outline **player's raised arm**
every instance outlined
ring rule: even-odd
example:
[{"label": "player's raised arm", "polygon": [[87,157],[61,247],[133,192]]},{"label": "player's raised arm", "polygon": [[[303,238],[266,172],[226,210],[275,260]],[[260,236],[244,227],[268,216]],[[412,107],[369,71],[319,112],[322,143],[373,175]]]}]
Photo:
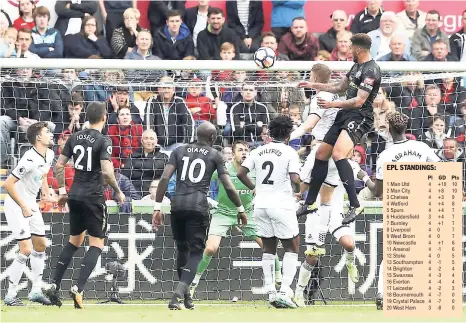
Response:
[{"label": "player's raised arm", "polygon": [[312,130],[321,118],[320,116],[314,113],[312,113],[306,120],[303,124],[300,125],[297,129],[292,132],[290,136],[290,140],[293,140],[299,138],[308,132],[312,131]]},{"label": "player's raised arm", "polygon": [[341,93],[347,90],[348,87],[350,83],[348,78],[347,76],[343,76],[341,80],[339,82],[329,83],[320,83],[304,81],[299,83],[299,87],[310,88],[317,90],[329,92],[334,93]]},{"label": "player's raised arm", "polygon": [[253,190],[255,189],[255,185],[247,175],[253,168],[254,170],[255,160],[255,154],[253,151],[243,162],[237,173],[237,176],[240,181],[250,189]]}]

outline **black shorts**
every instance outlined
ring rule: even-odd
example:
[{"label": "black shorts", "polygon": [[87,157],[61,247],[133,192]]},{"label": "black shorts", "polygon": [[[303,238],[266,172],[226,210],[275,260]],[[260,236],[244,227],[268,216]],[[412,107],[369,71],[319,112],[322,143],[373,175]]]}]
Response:
[{"label": "black shorts", "polygon": [[322,141],[334,147],[342,130],[346,130],[354,144],[355,145],[359,144],[363,136],[371,130],[373,126],[373,117],[369,117],[362,115],[360,111],[350,111],[341,109],[337,114],[334,123],[329,130]]},{"label": "black shorts", "polygon": [[94,237],[103,238],[105,237],[107,229],[107,223],[108,215],[105,203],[91,203],[69,199],[68,201],[70,220],[70,235],[74,236],[79,235],[86,230],[89,235]]},{"label": "black shorts", "polygon": [[196,211],[171,211],[171,225],[173,237],[177,244],[181,244],[186,243],[190,251],[203,251],[205,248],[205,243],[208,233],[210,222],[210,215]]}]

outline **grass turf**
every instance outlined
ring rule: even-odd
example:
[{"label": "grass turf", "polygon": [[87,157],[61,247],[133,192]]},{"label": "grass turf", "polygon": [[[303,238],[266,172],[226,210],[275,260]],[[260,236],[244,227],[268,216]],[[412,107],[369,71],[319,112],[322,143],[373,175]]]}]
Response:
[{"label": "grass turf", "polygon": [[199,302],[195,311],[172,311],[168,310],[165,303],[157,302],[156,304],[132,303],[121,305],[113,305],[89,304],[82,310],[75,310],[69,301],[62,308],[54,307],[48,307],[30,304],[26,307],[1,307],[1,322],[165,322],[169,321],[188,322],[315,322],[396,322],[400,321],[421,322],[466,322],[466,311],[464,307],[462,317],[454,318],[433,317],[415,318],[404,317],[396,318],[385,317],[382,311],[377,311],[375,306],[350,306],[344,305],[316,306],[299,309],[284,309],[279,310],[269,307],[263,302],[232,304],[204,303]]}]

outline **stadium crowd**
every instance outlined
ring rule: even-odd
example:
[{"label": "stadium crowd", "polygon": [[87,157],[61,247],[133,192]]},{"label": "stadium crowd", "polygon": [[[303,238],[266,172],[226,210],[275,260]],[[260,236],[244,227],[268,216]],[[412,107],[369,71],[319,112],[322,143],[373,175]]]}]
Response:
[{"label": "stadium crowd", "polygon": [[[148,10],[150,30],[140,28],[140,14],[135,1],[79,0],[57,1],[55,9],[58,19],[54,26],[49,25],[51,8],[35,5],[34,0],[20,0],[19,5],[20,18],[12,21],[5,12],[0,13],[0,58],[46,59],[51,58],[149,60],[250,60],[258,47],[271,47],[281,61],[352,61],[349,38],[356,33],[367,33],[372,39],[371,54],[376,61],[396,61],[406,65],[410,61],[457,61],[466,64],[466,10],[461,12],[463,28],[449,36],[439,29],[440,15],[435,9],[425,12],[418,10],[419,0],[405,0],[405,10],[398,13],[384,11],[380,0],[367,1],[367,7],[349,23],[347,13],[338,9],[330,16],[328,32],[315,36],[308,31],[303,7],[306,1],[272,1],[271,30],[264,30],[264,14],[261,1],[227,1],[226,12],[209,5],[209,0],[199,0],[198,6],[185,9],[185,1],[151,1]],[[267,141],[267,124],[279,114],[290,114],[297,128],[316,107],[309,104],[313,93],[290,85],[308,76],[303,72],[186,71],[84,70],[71,69],[36,70],[22,69],[1,71],[0,154],[2,168],[11,168],[15,158],[28,148],[24,134],[28,126],[37,121],[47,121],[56,138],[56,154],[60,152],[70,135],[86,126],[85,110],[88,103],[94,101],[106,102],[108,107],[108,125],[105,131],[113,142],[113,161],[120,186],[129,200],[125,210],[131,210],[131,200],[155,197],[155,189],[171,150],[195,139],[197,126],[206,120],[216,123],[219,129],[218,149],[230,160],[233,140],[245,140],[255,147]],[[352,158],[371,174],[375,168],[377,155],[393,144],[385,117],[388,112],[397,110],[409,116],[408,139],[425,141],[444,161],[465,161],[466,125],[466,77],[450,77],[430,80],[415,72],[405,74],[407,81],[383,85],[374,103],[374,128],[362,145],[356,147]],[[290,143],[304,159],[313,145],[313,136],[307,135]],[[66,168],[67,188],[72,184],[73,167],[69,164]],[[99,29],[98,9],[104,20],[105,33]],[[48,183],[55,189],[59,189],[51,172]],[[372,198],[361,183],[359,189],[366,198]],[[106,192],[107,199],[116,199],[110,188]],[[212,195],[217,190],[213,182]]]}]

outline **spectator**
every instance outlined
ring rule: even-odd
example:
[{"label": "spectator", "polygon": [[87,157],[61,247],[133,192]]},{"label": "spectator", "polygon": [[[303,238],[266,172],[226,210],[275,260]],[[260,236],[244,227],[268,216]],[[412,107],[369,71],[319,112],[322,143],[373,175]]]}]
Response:
[{"label": "spectator", "polygon": [[33,41],[30,47],[30,51],[36,54],[42,58],[63,58],[63,40],[58,30],[49,27],[48,24],[50,20],[50,13],[49,9],[43,6],[41,6],[36,8],[33,15],[36,26],[32,30],[32,39]]},{"label": "spectator", "polygon": [[430,125],[428,130],[422,134],[420,139],[424,142],[430,147],[434,149],[443,149],[443,144],[445,139],[450,138],[451,133],[451,129],[447,128],[445,119],[442,115],[438,114],[433,114],[435,115],[429,117],[429,123]]},{"label": "spectator", "polygon": [[448,46],[449,46],[448,42],[442,39],[438,39],[433,42],[432,47],[432,52],[423,59],[425,61],[439,61],[443,62],[448,61],[457,61],[457,59],[448,53]]},{"label": "spectator", "polygon": [[289,59],[287,55],[278,52],[278,46],[277,39],[274,33],[272,32],[267,32],[263,33],[261,42],[260,46],[263,47],[267,47],[273,49],[276,55],[276,60],[279,61],[289,61]]},{"label": "spectator", "polygon": [[153,54],[151,49],[152,43],[152,38],[151,34],[148,30],[142,29],[138,34],[136,38],[136,45],[131,52],[126,53],[125,59],[134,60],[160,60],[161,58]]},{"label": "spectator", "polygon": [[136,189],[139,192],[143,195],[149,192],[149,186],[152,180],[160,178],[168,161],[168,156],[160,151],[160,147],[157,142],[157,137],[155,133],[152,129],[147,129],[142,134],[141,145],[142,143],[142,148],[133,152],[131,157],[124,159],[121,165],[121,173],[130,178]]},{"label": "spectator", "polygon": [[459,30],[453,35],[449,39],[451,51],[451,56],[462,62],[466,62],[466,10],[464,10],[462,14],[462,16],[463,28]]},{"label": "spectator", "polygon": [[397,17],[399,21],[400,26],[404,28],[405,33],[409,38],[411,40],[415,31],[424,27],[426,19],[426,14],[424,11],[418,10],[419,4],[419,0],[404,0],[405,10],[397,13]]},{"label": "spectator", "polygon": [[55,11],[58,17],[54,27],[61,33],[62,37],[65,37],[65,35],[76,34],[83,30],[82,25],[84,24],[83,19],[86,17],[91,16],[95,14],[97,10],[97,2],[94,0],[67,0],[63,1],[57,1],[55,5]]},{"label": "spectator", "polygon": [[135,124],[143,124],[139,109],[132,103],[130,102],[129,87],[127,86],[121,85],[116,87],[115,87],[111,96],[107,102],[107,110],[109,114],[108,119],[108,124],[112,125],[118,124],[118,116],[119,110],[125,108],[129,108],[132,120]]},{"label": "spectator", "polygon": [[171,10],[176,10],[183,16],[185,9],[185,5],[186,1],[182,0],[162,1],[164,0],[150,0],[148,11],[148,19],[150,23],[150,27],[155,39],[155,32],[161,28],[165,25],[168,18],[168,12]]},{"label": "spectator", "polygon": [[35,26],[35,24],[33,16],[33,12],[36,7],[36,1],[34,0],[20,0],[18,5],[19,9],[19,17],[14,21],[13,25],[18,31],[23,28],[29,29],[33,29]]},{"label": "spectator", "polygon": [[237,36],[234,30],[230,29],[225,23],[225,18],[222,10],[211,6],[208,13],[208,26],[198,34],[198,47],[199,59],[204,60],[217,60],[221,59],[220,54],[220,47],[222,43],[229,42],[235,46],[235,59],[239,59],[240,40]]},{"label": "spectator", "polygon": [[208,121],[213,123],[216,118],[216,111],[213,106],[211,99],[206,97],[207,96],[202,95],[202,91],[201,80],[197,78],[193,79],[191,84],[188,88],[188,93],[185,100],[186,104],[192,115],[195,123],[196,127],[203,122]]},{"label": "spectator", "polygon": [[389,46],[390,52],[385,55],[381,56],[376,60],[380,61],[412,61],[415,59],[410,55],[410,51],[406,49],[405,37],[400,35],[394,35],[390,40]]},{"label": "spectator", "polygon": [[441,104],[441,92],[440,88],[436,85],[428,85],[426,88],[424,101],[421,107],[413,110],[413,130],[415,131],[415,135],[419,138],[422,134],[428,130],[431,125],[429,118],[435,115],[440,115],[443,119],[445,123],[446,120],[448,128],[451,125],[450,120],[450,116],[447,112],[444,105]]},{"label": "spectator", "polygon": [[[372,41],[371,52],[371,56],[375,59],[390,53],[390,48],[389,46],[391,38],[395,35],[395,31],[397,28],[397,19],[395,13],[391,11],[387,11],[382,14],[380,21],[380,26],[379,28],[368,33]],[[399,37],[403,37],[405,45],[405,54],[408,55],[411,51],[411,45],[408,37],[400,34]]]},{"label": "spectator", "polygon": [[[369,167],[367,167],[366,161],[367,155],[364,146],[360,145],[356,145],[354,148],[353,153],[351,160],[355,162],[360,166],[361,170],[365,171],[366,172],[368,176],[369,176],[373,175]],[[365,183],[361,180],[355,180],[355,184],[357,193],[358,193],[365,187]]]},{"label": "spectator", "polygon": [[54,120],[56,125],[55,130],[55,134],[61,134],[66,132],[71,134],[78,131],[83,130],[83,126],[85,122],[85,112],[83,109],[84,105],[83,98],[82,94],[76,92],[71,95],[70,101],[67,104],[67,110],[60,114],[58,120]]},{"label": "spectator", "polygon": [[[301,109],[300,105],[296,104],[291,104],[287,110],[288,113],[293,123],[293,131],[297,129],[302,123],[301,113]],[[296,138],[298,139],[290,140],[288,144],[294,149],[297,150],[299,155],[303,154],[305,150],[304,146],[301,150],[301,138]]]},{"label": "spectator", "polygon": [[[65,175],[65,188],[68,193],[74,180],[75,170],[73,164],[73,160],[71,158],[65,165],[64,171]],[[72,133],[66,130],[59,134],[58,141],[57,140],[58,146],[54,146],[54,151],[56,158],[54,162],[58,161],[58,156],[61,154],[68,139],[69,139]],[[56,193],[58,193],[59,187],[57,179],[54,176],[54,171],[51,167],[47,177],[47,181],[49,186],[50,186],[54,189]]]},{"label": "spectator", "polygon": [[173,80],[169,77],[164,76],[158,82],[164,84],[158,88],[159,95],[155,98],[151,99],[148,104],[149,122],[151,127],[156,133],[161,145],[168,151],[172,151],[182,145],[193,141],[194,127],[192,116],[187,107],[183,99],[174,95],[175,91]]},{"label": "spectator", "polygon": [[330,61],[331,55],[332,54],[325,50],[319,50],[317,54],[316,61]]},{"label": "spectator", "polygon": [[376,162],[379,155],[387,148],[393,145],[393,139],[389,131],[389,124],[386,119],[387,112],[383,112],[375,115],[374,118],[374,131],[369,133],[368,136],[370,140],[370,152],[372,163],[371,169],[374,174],[376,170]]},{"label": "spectator", "polygon": [[367,0],[367,7],[362,11],[356,14],[352,22],[350,30],[353,34],[360,33],[368,33],[379,28],[380,22],[381,17],[383,12],[384,12],[381,6],[383,0]]},{"label": "spectator", "polygon": [[[235,52],[235,48],[233,44],[229,42],[226,42],[220,45],[220,54],[221,60],[223,60],[230,61],[234,59],[236,54]],[[231,81],[232,79],[233,71],[229,70],[224,70],[220,71],[216,70],[212,70],[212,80],[215,81]]]},{"label": "spectator", "polygon": [[[150,184],[149,193],[150,194],[143,197],[142,200],[150,200],[154,202],[154,206],[155,205],[156,193],[160,180],[156,179],[158,180],[153,180]],[[164,205],[169,206],[171,205],[171,203],[170,199],[166,196],[164,196],[162,202],[160,202]]]},{"label": "spectator", "polygon": [[16,50],[17,44],[16,46],[18,36],[18,32],[15,28],[11,27],[9,27],[3,35],[3,39],[1,40],[0,47],[0,58],[8,58],[12,57],[15,58],[16,56]]},{"label": "spectator", "polygon": [[447,44],[447,54],[450,50],[448,36],[442,32],[439,28],[440,22],[440,15],[437,10],[432,10],[426,13],[426,23],[424,27],[416,30],[413,35],[412,40],[412,47],[411,52],[414,57],[419,61],[423,60],[432,52],[432,48],[433,44],[436,40],[441,39]]},{"label": "spectator", "polygon": [[124,24],[124,14],[127,10],[131,8],[137,10],[137,0],[99,0],[99,6],[103,21],[105,25],[105,31],[107,40],[110,44],[113,34],[114,30],[123,26]]},{"label": "spectator", "polygon": [[319,36],[319,46],[321,50],[325,50],[331,53],[336,46],[337,38],[338,31],[339,32],[347,29],[348,23],[346,12],[342,10],[335,10],[330,17],[332,20],[332,26],[326,33]]},{"label": "spectator", "polygon": [[18,58],[27,58],[40,59],[40,58],[37,54],[33,53],[29,50],[32,43],[32,30],[23,28],[18,31],[16,51],[15,52],[15,57]]},{"label": "spectator", "polygon": [[181,60],[186,57],[194,55],[194,43],[187,26],[183,23],[181,13],[175,10],[170,10],[168,13],[167,24],[158,30],[153,32],[155,35],[153,49],[154,54],[162,59],[171,60]]},{"label": "spectator", "polygon": [[[119,170],[115,169],[115,178],[118,186],[121,190],[125,196],[125,203],[119,206],[119,213],[132,213],[132,200],[140,200],[141,196],[138,193],[129,179],[125,176],[120,173]],[[112,200],[118,202],[119,200],[117,195],[111,187],[107,183],[104,178],[104,195],[106,200]]]},{"label": "spectator", "polygon": [[[388,96],[395,104],[396,107],[401,109],[401,112],[409,116],[410,116],[410,111],[408,114],[408,110],[412,110],[418,108],[423,104],[424,88],[424,82],[420,73],[407,72],[403,75],[408,79],[400,84],[393,84],[387,88]],[[408,127],[409,130],[409,124]]]},{"label": "spectator", "polygon": [[84,58],[86,59],[92,56],[97,56],[103,58],[113,58],[113,52],[104,36],[99,36],[100,33],[97,27],[97,19],[93,16],[86,16],[82,19],[81,32],[74,34],[69,34],[64,37],[64,42],[65,58]]},{"label": "spectator", "polygon": [[353,58],[352,53],[350,49],[352,33],[348,31],[344,30],[339,32],[338,31],[337,37],[336,46],[333,50],[330,55],[330,61],[353,61]]},{"label": "spectator", "polygon": [[247,142],[254,147],[261,144],[262,142],[261,134],[264,126],[268,125],[270,121],[269,113],[267,107],[262,103],[255,101],[257,93],[254,85],[245,83],[242,88],[242,101],[239,102],[233,105],[230,111],[230,117],[232,128],[232,133],[233,141],[238,140],[242,140]]},{"label": "spectator", "polygon": [[449,162],[461,162],[463,165],[463,169],[466,160],[465,151],[464,153],[464,148],[460,148],[457,141],[453,138],[445,138],[443,144],[443,149],[439,149],[436,153],[441,159],[441,160]]},{"label": "spectator", "polygon": [[319,47],[319,41],[315,36],[308,32],[307,24],[305,19],[301,17],[297,17],[292,21],[291,31],[284,35],[281,39],[278,48],[279,52],[288,56],[290,60],[305,61],[312,61],[316,58]]},{"label": "spectator", "polygon": [[454,136],[458,142],[462,144],[463,145],[463,147],[466,142],[466,99],[460,104],[461,112],[461,118],[456,119],[453,129],[454,129]]},{"label": "spectator", "polygon": [[197,55],[197,37],[199,33],[207,27],[208,23],[209,0],[198,0],[198,6],[187,8],[184,15],[183,20],[189,29],[192,36],[195,49],[196,57]]},{"label": "spectator", "polygon": [[294,19],[298,17],[304,17],[305,15],[304,6],[307,1],[292,0],[294,1],[282,0],[272,0],[271,26],[271,30],[276,36],[279,43],[282,37],[282,36],[289,32],[291,26]]},{"label": "spectator", "polygon": [[229,163],[233,162],[234,159],[233,154],[232,147],[230,146],[225,146],[222,150],[222,154],[226,162]]},{"label": "spectator", "polygon": [[0,9],[0,35],[3,33],[1,32],[7,29],[7,28],[12,26],[12,23],[10,18],[7,12],[2,9]]},{"label": "spectator", "polygon": [[117,58],[124,58],[126,54],[131,52],[136,45],[136,38],[141,28],[139,25],[140,14],[139,10],[131,8],[127,8],[124,13],[124,25],[114,30],[110,43],[113,51]]},{"label": "spectator", "polygon": [[120,168],[123,159],[129,158],[133,152],[141,148],[141,141],[143,129],[141,124],[137,124],[132,121],[130,109],[126,107],[124,107],[118,110],[118,124],[108,126],[108,135],[112,142],[113,149],[112,150],[112,161],[115,168]]},{"label": "spectator", "polygon": [[236,0],[232,1],[226,1],[226,9],[228,26],[234,30],[239,38],[243,41],[239,50],[244,53],[254,53],[259,48],[259,44],[261,40],[261,35],[264,24],[264,20],[263,5],[262,1]]},{"label": "spectator", "polygon": [[463,101],[466,97],[466,90],[460,83],[459,78],[447,77],[442,79],[439,85],[441,92],[441,101],[445,106],[447,112],[453,116],[461,115],[460,109],[458,108],[458,104]]}]

